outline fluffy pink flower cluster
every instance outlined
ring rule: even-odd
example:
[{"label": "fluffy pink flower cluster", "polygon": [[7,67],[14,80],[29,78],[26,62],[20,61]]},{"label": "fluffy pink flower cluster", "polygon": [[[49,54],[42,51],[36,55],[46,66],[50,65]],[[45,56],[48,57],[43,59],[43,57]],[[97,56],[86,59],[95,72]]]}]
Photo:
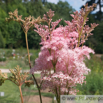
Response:
[{"label": "fluffy pink flower cluster", "polygon": [[[86,67],[84,62],[83,62],[85,58],[84,56],[88,57],[89,59],[89,53],[94,53],[93,50],[85,46],[81,47],[77,47],[78,40],[77,42],[78,37],[78,33],[74,31],[69,33],[66,29],[66,27],[60,27],[56,29],[52,32],[52,33],[50,37],[46,40],[45,40],[40,43],[44,46],[41,47],[41,51],[39,54],[39,59],[38,57],[35,61],[35,65],[34,68],[32,68],[31,72],[34,73],[32,72],[38,71],[42,71],[41,74],[42,80],[44,81],[42,87],[43,88],[49,88],[51,91],[55,93],[55,87],[57,87],[57,90],[58,92],[60,88],[60,94],[64,94],[65,92],[70,94],[70,93],[74,94],[73,89],[74,85],[75,87],[77,83],[81,84],[84,82],[85,76],[84,77],[85,73],[87,75],[90,70]],[[50,72],[53,70],[53,73]]]},{"label": "fluffy pink flower cluster", "polygon": [[[84,82],[85,76],[86,75],[90,72],[90,69],[86,67],[84,61],[86,57],[89,59],[90,59],[89,53],[93,53],[95,52],[91,49],[85,46],[81,46],[85,41],[90,33],[93,29],[93,28],[97,26],[96,24],[91,24],[92,27],[86,26],[85,23],[87,21],[86,17],[84,17],[83,11],[82,9],[80,13],[76,12],[74,13],[72,22],[68,21],[64,21],[69,25],[64,26],[66,27],[60,26],[55,29],[55,28],[61,20],[59,20],[55,22],[50,22],[52,21],[53,11],[52,13],[51,9],[47,15],[44,15],[45,20],[48,21],[48,26],[46,25],[35,25],[36,30],[35,30],[42,38],[42,40],[40,44],[42,44],[41,51],[39,54],[39,56],[35,61],[35,66],[31,69],[31,73],[33,73],[37,71],[41,71],[41,80],[43,81],[42,88],[43,89],[49,88],[55,95],[68,94],[76,94],[76,92],[77,92],[75,88],[76,84],[81,84]],[[87,36],[86,34],[87,32]]]}]

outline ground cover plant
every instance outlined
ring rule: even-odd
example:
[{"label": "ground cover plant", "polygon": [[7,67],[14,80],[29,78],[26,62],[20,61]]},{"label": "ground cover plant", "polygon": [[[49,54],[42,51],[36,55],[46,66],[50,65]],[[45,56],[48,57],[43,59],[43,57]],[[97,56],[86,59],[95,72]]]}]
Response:
[{"label": "ground cover plant", "polygon": [[[60,19],[54,22],[52,22],[52,18],[54,15],[54,13],[51,9],[46,15],[45,13],[43,18],[37,17],[39,18],[35,19],[31,16],[27,17],[23,20],[22,18],[23,17],[18,15],[18,11],[16,9],[13,13],[11,12],[9,13],[10,17],[6,20],[8,21],[13,20],[19,22],[25,34],[26,43],[27,49],[28,59],[30,70],[32,76],[30,80],[28,73],[24,72],[25,73],[20,72],[21,68],[20,69],[18,65],[15,70],[10,70],[12,74],[13,75],[9,76],[9,77],[5,74],[0,73],[0,84],[4,83],[5,80],[9,80],[16,84],[19,88],[21,99],[21,103],[24,103],[22,92],[21,88],[23,84],[29,86],[35,82],[35,83],[37,87],[40,99],[40,102],[42,103],[41,92],[42,88],[43,89],[49,88],[49,91],[53,93],[55,95],[57,103],[60,103],[60,95],[67,95],[71,94],[75,96],[78,91],[76,88],[77,83],[82,85],[85,81],[86,76],[90,70],[85,64],[84,60],[87,58],[90,59],[90,57],[89,53],[93,53],[94,55],[94,51],[90,48],[85,46],[84,44],[87,39],[91,34],[91,33],[98,24],[93,23],[90,28],[86,23],[88,20],[87,15],[92,11],[95,6],[96,8],[96,4],[91,5],[93,6],[88,7],[87,3],[82,10],[79,12],[75,12],[71,15],[73,18],[71,22],[70,21],[66,21],[64,22],[68,24],[67,25],[63,27],[61,24],[57,29],[56,27],[59,23],[62,20]],[[34,32],[35,30],[41,37],[41,50],[39,54],[39,57],[35,60],[35,64],[33,68],[30,60],[30,55],[29,51],[27,34],[29,29],[33,26],[33,24],[35,28]],[[40,71],[41,76],[40,81],[41,82],[38,82],[34,74],[36,71]],[[46,22],[47,24],[48,25],[44,25],[38,24],[41,22]],[[15,56],[15,54],[12,55]]]}]

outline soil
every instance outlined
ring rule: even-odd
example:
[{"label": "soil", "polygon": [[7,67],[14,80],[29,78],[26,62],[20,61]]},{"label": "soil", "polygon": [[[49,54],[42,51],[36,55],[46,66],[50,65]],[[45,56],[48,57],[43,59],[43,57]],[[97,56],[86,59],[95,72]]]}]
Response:
[{"label": "soil", "polygon": [[[39,96],[38,95],[36,96],[25,96],[24,98],[24,102],[27,103],[40,103]],[[52,98],[48,97],[46,97],[42,96],[42,102],[45,103],[52,103]]]}]

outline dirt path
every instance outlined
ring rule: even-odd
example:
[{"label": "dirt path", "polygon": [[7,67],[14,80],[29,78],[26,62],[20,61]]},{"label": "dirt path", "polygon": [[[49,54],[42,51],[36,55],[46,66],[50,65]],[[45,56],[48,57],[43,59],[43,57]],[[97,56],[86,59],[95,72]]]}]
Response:
[{"label": "dirt path", "polygon": [[97,57],[101,58],[102,54],[95,54],[96,57],[97,55]]},{"label": "dirt path", "polygon": [[[40,103],[39,96],[37,95],[35,96],[25,96],[24,98],[24,102],[27,103]],[[43,103],[52,103],[52,98],[48,97],[46,97],[42,96],[42,99]],[[55,103],[56,103],[56,102],[55,101]]]},{"label": "dirt path", "polygon": [[[0,69],[2,73],[10,73],[9,69]],[[30,72],[30,70],[22,70],[22,72]],[[35,74],[40,74],[40,71],[36,71],[38,72],[35,72]],[[53,71],[50,72],[53,73]]]},{"label": "dirt path", "polygon": [[[9,69],[0,69],[2,73],[10,73]],[[30,70],[22,70],[22,72],[30,72]],[[40,74],[40,72],[35,72],[35,74]]]}]

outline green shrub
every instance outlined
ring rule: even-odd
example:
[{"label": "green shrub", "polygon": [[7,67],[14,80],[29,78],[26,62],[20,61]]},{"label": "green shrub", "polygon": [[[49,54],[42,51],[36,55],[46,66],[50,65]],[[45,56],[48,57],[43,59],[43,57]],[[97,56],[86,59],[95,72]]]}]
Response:
[{"label": "green shrub", "polygon": [[30,55],[30,59],[33,63],[37,57],[36,55],[32,55],[31,57]]},{"label": "green shrub", "polygon": [[103,75],[102,77],[103,73],[93,73],[89,75],[86,77],[86,84],[84,84],[81,86],[82,85],[77,85],[77,87],[80,91],[80,95],[82,90],[82,95],[93,95],[98,94],[103,95]]},{"label": "green shrub", "polygon": [[102,62],[101,58],[96,57],[95,55],[91,55],[91,59],[90,60],[86,60],[85,62],[87,67],[91,69],[91,73],[90,74],[86,76],[86,81],[85,79],[86,83],[87,84],[83,84],[81,87],[81,85],[77,85],[77,89],[81,92],[78,93],[78,95],[98,95],[96,94],[101,95],[103,95],[103,87],[102,89],[103,85],[103,60]]},{"label": "green shrub", "polygon": [[4,57],[0,57],[0,61],[6,61],[6,58]]},{"label": "green shrub", "polygon": [[91,72],[96,72],[98,69],[98,72],[102,71],[103,73],[103,63],[100,57],[99,59],[97,56],[93,55],[91,55],[91,59],[90,60],[86,60],[85,62],[87,67],[91,69]]},{"label": "green shrub", "polygon": [[10,49],[8,49],[5,54],[6,57],[11,57],[12,55],[12,50]]},{"label": "green shrub", "polygon": [[36,53],[32,53],[34,54],[30,56],[30,59],[31,61],[33,67],[35,63],[35,60],[38,56],[38,51],[34,52]]}]

